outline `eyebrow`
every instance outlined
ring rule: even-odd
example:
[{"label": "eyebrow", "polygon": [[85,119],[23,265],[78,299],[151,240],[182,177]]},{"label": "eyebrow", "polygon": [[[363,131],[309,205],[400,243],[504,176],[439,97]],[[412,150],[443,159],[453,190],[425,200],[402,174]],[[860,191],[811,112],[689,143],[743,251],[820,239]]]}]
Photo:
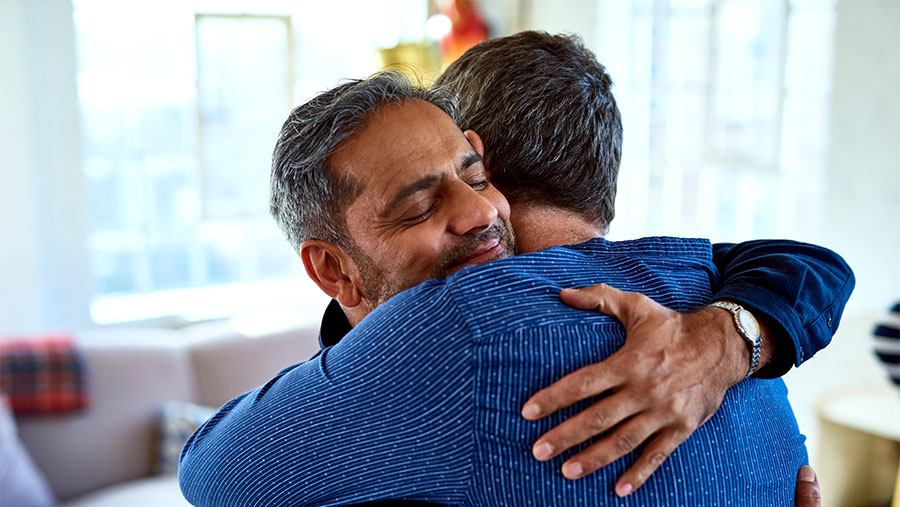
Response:
[{"label": "eyebrow", "polygon": [[[387,206],[381,211],[380,216],[385,217],[389,215],[403,200],[420,191],[430,188],[444,179],[444,176],[434,175],[428,175],[416,180],[402,188],[393,198]],[[457,175],[473,165],[483,161],[482,157],[474,152],[470,152],[465,155],[456,169]]]},{"label": "eyebrow", "polygon": [[466,169],[479,162],[483,162],[483,158],[475,152],[469,152],[463,159],[460,164],[457,168],[457,174]]}]

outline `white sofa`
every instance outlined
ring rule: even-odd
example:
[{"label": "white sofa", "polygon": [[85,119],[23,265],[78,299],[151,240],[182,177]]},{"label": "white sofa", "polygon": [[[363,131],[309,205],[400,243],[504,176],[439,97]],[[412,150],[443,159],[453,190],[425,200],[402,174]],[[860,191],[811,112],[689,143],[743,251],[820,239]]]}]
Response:
[{"label": "white sofa", "polygon": [[174,475],[154,475],[158,453],[160,409],[168,401],[185,401],[217,408],[237,395],[263,384],[285,366],[308,359],[318,349],[317,328],[284,329],[247,336],[221,324],[175,330],[155,329],[110,329],[76,333],[76,340],[83,351],[88,371],[90,408],[83,413],[58,417],[21,417],[17,419],[19,438],[46,479],[59,505],[85,507],[188,505],[181,495]]}]

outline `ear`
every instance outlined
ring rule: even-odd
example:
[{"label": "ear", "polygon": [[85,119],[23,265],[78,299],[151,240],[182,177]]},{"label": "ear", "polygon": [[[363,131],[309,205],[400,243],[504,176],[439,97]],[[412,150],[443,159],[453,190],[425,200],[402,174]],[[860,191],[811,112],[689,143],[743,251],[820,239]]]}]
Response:
[{"label": "ear", "polygon": [[464,135],[467,139],[473,148],[480,156],[484,157],[484,147],[483,142],[479,135],[473,130],[465,130]]},{"label": "ear", "polygon": [[308,240],[302,243],[300,255],[308,276],[318,285],[321,290],[340,303],[344,307],[351,308],[359,305],[362,300],[360,288],[355,285],[350,274],[357,271],[355,264],[349,256],[339,247],[335,244],[319,240]]},{"label": "ear", "polygon": [[[485,154],[483,142],[479,135],[473,130],[467,130],[463,133],[473,148],[483,159]],[[489,181],[490,179],[490,173],[487,167],[485,165],[485,173]]]}]

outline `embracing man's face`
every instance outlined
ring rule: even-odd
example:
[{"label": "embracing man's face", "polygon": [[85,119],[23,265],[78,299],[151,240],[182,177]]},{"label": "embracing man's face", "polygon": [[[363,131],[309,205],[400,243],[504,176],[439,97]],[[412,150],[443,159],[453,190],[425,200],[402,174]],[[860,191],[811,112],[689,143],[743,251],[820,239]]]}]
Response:
[{"label": "embracing man's face", "polygon": [[431,278],[443,278],[466,265],[479,264],[515,254],[515,241],[509,222],[509,206],[505,198],[487,180],[482,160],[483,148],[480,139],[472,132],[462,133],[449,116],[431,103],[411,100],[382,107],[373,114],[365,128],[354,135],[332,155],[328,164],[339,175],[349,175],[364,188],[358,198],[345,209],[348,236],[353,242],[351,255],[359,272],[359,284],[373,308],[396,293]]}]

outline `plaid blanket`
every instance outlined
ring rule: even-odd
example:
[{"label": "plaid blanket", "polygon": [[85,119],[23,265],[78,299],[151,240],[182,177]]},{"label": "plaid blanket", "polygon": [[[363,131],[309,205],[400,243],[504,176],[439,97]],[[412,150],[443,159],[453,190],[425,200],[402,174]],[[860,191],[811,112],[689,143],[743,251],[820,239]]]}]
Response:
[{"label": "plaid blanket", "polygon": [[0,391],[8,397],[9,404],[14,414],[59,414],[82,410],[88,405],[84,364],[70,337],[65,335],[47,335],[35,338],[8,338],[0,339]]}]

